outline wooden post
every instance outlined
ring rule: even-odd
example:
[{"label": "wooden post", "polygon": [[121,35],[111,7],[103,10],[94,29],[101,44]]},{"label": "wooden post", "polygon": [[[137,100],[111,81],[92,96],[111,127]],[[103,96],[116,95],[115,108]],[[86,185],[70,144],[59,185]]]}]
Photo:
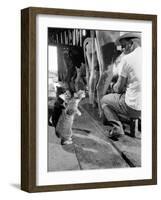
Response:
[{"label": "wooden post", "polygon": [[61,39],[61,44],[63,44],[63,36],[61,31],[60,35]]},{"label": "wooden post", "polygon": [[68,44],[71,45],[72,44],[71,40],[72,40],[71,32],[72,31],[68,30]]},{"label": "wooden post", "polygon": [[59,42],[58,33],[57,35],[56,33],[56,39],[57,45]]},{"label": "wooden post", "polygon": [[82,29],[80,29],[80,45],[82,48]]},{"label": "wooden post", "polygon": [[67,45],[67,40],[66,31],[64,31],[65,44]]},{"label": "wooden post", "polygon": [[75,35],[76,30],[74,28],[73,33],[73,47],[76,43],[76,33]]},{"label": "wooden post", "polygon": [[131,118],[130,121],[130,135],[131,137],[135,137],[135,135],[138,130],[138,119],[135,119]]}]

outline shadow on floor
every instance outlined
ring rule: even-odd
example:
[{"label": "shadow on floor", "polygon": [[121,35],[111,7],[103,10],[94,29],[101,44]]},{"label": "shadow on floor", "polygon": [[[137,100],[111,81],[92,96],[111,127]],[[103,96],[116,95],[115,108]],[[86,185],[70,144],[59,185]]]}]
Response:
[{"label": "shadow on floor", "polygon": [[10,185],[15,188],[17,189],[21,189],[20,184],[15,183],[11,183]]},{"label": "shadow on floor", "polygon": [[63,149],[68,152],[73,153],[75,152],[79,161],[81,169],[101,169],[114,168],[118,168],[127,167],[127,166],[124,161],[113,148],[112,146],[105,141],[91,134],[87,136],[86,134],[82,133],[75,133],[73,136],[73,145],[67,145],[62,146]]}]

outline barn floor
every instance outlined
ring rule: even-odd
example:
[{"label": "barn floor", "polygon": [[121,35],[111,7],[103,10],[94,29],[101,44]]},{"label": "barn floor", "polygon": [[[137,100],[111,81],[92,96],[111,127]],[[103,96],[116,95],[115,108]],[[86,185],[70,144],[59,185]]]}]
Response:
[{"label": "barn floor", "polygon": [[[55,134],[55,129],[51,126],[48,127],[48,171],[59,171],[74,170],[97,169],[118,168],[133,167],[141,167],[141,143],[140,132],[137,133],[136,138],[132,138],[127,135],[122,136],[118,141],[114,141],[108,138],[108,126],[104,126],[100,120],[97,113],[96,109],[94,109],[89,105],[87,99],[81,102],[80,109],[82,113],[81,117],[76,116],[74,121],[73,128],[73,144],[69,145],[61,145],[60,140]],[[128,125],[126,131],[128,134]]]}]

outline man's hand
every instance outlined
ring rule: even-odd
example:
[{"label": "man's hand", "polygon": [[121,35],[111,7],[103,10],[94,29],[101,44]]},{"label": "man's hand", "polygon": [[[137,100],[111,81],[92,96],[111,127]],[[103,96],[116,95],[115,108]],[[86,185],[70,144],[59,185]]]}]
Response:
[{"label": "man's hand", "polygon": [[124,76],[119,76],[118,80],[117,81],[113,86],[113,88],[112,88],[114,93],[120,93],[118,94],[123,93],[124,93],[126,89],[126,86],[127,78],[123,77]]}]

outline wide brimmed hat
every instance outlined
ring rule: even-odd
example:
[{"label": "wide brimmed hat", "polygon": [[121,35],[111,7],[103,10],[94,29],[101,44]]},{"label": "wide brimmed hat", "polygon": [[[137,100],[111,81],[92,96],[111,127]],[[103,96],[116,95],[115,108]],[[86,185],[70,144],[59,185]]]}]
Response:
[{"label": "wide brimmed hat", "polygon": [[134,33],[131,32],[124,34],[117,39],[116,41],[116,45],[119,45],[121,40],[124,39],[141,39],[141,35],[138,33]]}]

